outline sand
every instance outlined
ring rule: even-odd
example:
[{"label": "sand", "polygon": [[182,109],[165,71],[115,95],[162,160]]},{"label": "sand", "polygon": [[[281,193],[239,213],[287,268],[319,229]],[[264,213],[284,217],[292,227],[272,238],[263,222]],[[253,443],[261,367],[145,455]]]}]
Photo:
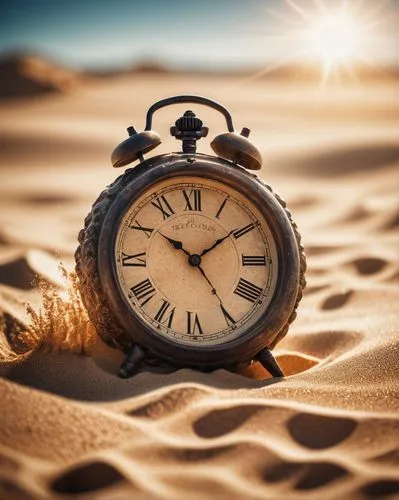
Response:
[{"label": "sand", "polygon": [[[0,309],[3,319],[0,335],[0,498],[31,499],[55,498],[126,499],[254,499],[397,498],[399,494],[399,446],[398,191],[399,137],[397,93],[392,82],[364,85],[355,82],[322,90],[310,84],[285,81],[249,81],[245,77],[137,74],[85,81],[70,91],[3,103],[0,107],[1,134],[0,201]],[[63,291],[63,282],[57,271],[59,261],[72,270],[78,230],[97,195],[119,172],[111,168],[109,154],[124,137],[128,124],[142,130],[146,110],[155,100],[178,93],[199,93],[219,100],[231,109],[237,128],[250,127],[252,140],[261,147],[265,163],[260,175],[286,200],[300,228],[308,256],[308,286],[295,323],[275,352],[288,377],[284,380],[272,380],[259,365],[238,374],[222,370],[206,374],[187,369],[170,372],[146,368],[131,380],[119,380],[114,374],[121,357],[91,334],[85,356],[79,353],[79,342],[58,334],[46,339],[44,348],[17,355],[11,350],[12,331],[27,328],[26,301],[39,308],[42,298],[40,289],[31,282],[37,274]],[[153,124],[165,139],[158,153],[177,149],[167,130],[183,107],[160,111]],[[210,110],[197,109],[213,136],[225,129],[222,118]],[[202,139],[199,150],[209,152],[208,139]]]}]

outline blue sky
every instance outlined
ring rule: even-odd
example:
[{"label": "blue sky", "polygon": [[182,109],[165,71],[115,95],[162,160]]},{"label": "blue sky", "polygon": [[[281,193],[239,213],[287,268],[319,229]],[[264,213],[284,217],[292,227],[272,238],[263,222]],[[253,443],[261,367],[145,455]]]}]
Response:
[{"label": "blue sky", "polygon": [[[0,4],[0,51],[19,50],[29,50],[43,53],[75,67],[113,67],[145,60],[150,60],[178,67],[220,67],[225,68],[262,67],[275,61],[295,59],[298,44],[291,31],[302,30],[304,21],[287,0],[163,0],[3,0]],[[374,17],[382,22],[378,36],[367,50],[375,58],[382,62],[392,62],[395,57],[392,14],[397,10],[397,1],[383,2]],[[374,8],[378,1],[364,0],[353,0],[361,12]],[[321,0],[296,0],[297,6],[315,12],[315,7]],[[323,0],[330,5],[338,4],[341,0]]]}]

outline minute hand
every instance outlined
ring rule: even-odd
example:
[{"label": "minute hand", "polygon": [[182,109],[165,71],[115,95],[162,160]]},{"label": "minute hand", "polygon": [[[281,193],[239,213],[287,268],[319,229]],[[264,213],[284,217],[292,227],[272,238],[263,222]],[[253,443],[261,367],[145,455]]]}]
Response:
[{"label": "minute hand", "polygon": [[204,250],[200,255],[201,257],[206,254],[208,253],[223,242],[226,239],[232,235],[237,229],[236,228],[232,230],[226,235],[226,236],[217,240],[216,241],[212,246]]}]

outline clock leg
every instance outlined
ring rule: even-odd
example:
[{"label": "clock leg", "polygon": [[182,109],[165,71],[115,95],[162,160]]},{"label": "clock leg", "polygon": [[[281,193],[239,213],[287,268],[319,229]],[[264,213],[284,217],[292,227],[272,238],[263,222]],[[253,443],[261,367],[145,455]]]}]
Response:
[{"label": "clock leg", "polygon": [[138,344],[134,344],[129,352],[126,357],[120,368],[118,376],[125,379],[131,377],[138,368],[141,362],[145,356],[145,352]]},{"label": "clock leg", "polygon": [[270,350],[270,349],[266,348],[261,351],[257,354],[257,359],[268,372],[274,377],[285,377],[284,373],[277,361]]}]

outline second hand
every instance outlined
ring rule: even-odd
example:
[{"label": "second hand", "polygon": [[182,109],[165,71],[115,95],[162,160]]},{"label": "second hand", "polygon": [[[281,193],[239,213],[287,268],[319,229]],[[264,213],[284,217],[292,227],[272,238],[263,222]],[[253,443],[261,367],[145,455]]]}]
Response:
[{"label": "second hand", "polygon": [[215,288],[209,279],[206,275],[204,271],[200,265],[197,266],[201,273],[204,277],[211,287],[212,288],[212,292],[218,299],[221,304],[222,304],[222,302],[218,294],[217,293]]}]

